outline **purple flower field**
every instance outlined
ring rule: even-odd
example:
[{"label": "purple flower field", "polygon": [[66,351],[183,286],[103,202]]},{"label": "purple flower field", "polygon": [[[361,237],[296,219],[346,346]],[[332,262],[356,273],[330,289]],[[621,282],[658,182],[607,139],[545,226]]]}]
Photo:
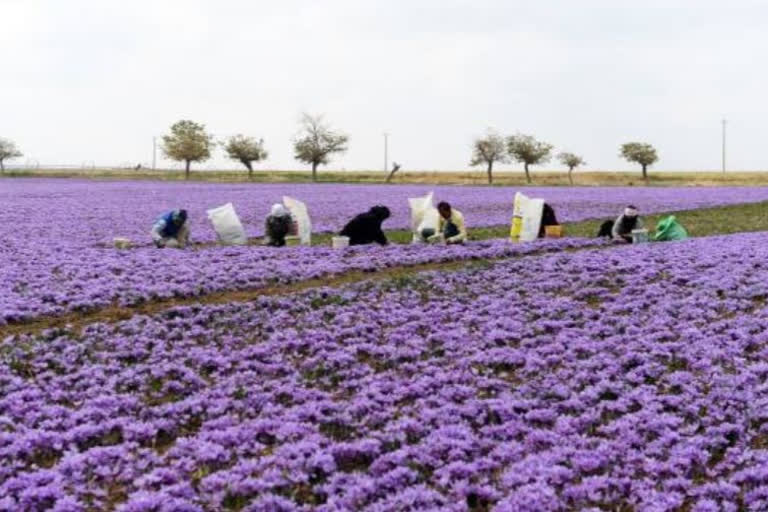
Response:
[{"label": "purple flower field", "polygon": [[2,340],[0,353],[0,510],[108,511],[139,512],[231,510],[253,511],[536,511],[583,510],[712,512],[768,509],[768,267],[765,234],[748,234],[512,259],[457,272],[430,273],[224,305],[182,307],[112,325],[95,324],[76,334],[61,330]]},{"label": "purple flower field", "polygon": [[514,194],[518,189],[531,196],[544,198],[553,205],[560,220],[569,222],[595,218],[614,218],[629,202],[637,205],[644,214],[768,200],[768,187],[678,188],[588,187],[584,188],[548,187],[533,188],[400,185],[216,184],[208,183],[102,182],[55,179],[5,179],[0,182],[0,235],[5,240],[20,240],[22,244],[46,244],[45,248],[54,250],[64,244],[88,245],[109,242],[115,237],[126,237],[148,244],[148,232],[153,221],[161,213],[174,207],[186,207],[191,214],[192,240],[205,241],[215,240],[215,236],[205,214],[206,209],[232,201],[250,237],[263,234],[263,220],[273,203],[280,202],[283,195],[293,196],[307,203],[315,231],[338,232],[351,217],[378,203],[388,205],[393,215],[384,225],[386,229],[409,228],[408,198],[423,195],[434,189],[436,201],[447,200],[464,213],[469,227],[509,224]]},{"label": "purple flower field", "polygon": [[[233,201],[251,235],[261,234],[263,216],[272,202],[287,194],[306,200],[317,230],[337,229],[351,216],[377,202],[388,204],[394,212],[386,227],[405,227],[408,223],[407,198],[435,189],[438,199],[448,199],[465,212],[470,226],[508,223],[511,212],[513,188],[346,185],[226,185],[203,183],[101,182],[55,179],[9,179],[0,181],[0,198],[5,206],[0,214],[0,279],[5,286],[0,293],[0,324],[52,314],[101,308],[112,303],[134,304],[157,298],[197,296],[213,292],[244,289],[341,273],[351,270],[379,269],[401,263],[421,263],[522,254],[531,248],[513,248],[501,241],[444,250],[440,248],[374,248],[336,253],[324,248],[291,248],[280,251],[256,247],[238,248],[211,247],[194,251],[157,251],[149,245],[148,229],[157,214],[170,207],[182,205],[190,208],[193,240],[214,240],[214,233],[205,217],[205,208]],[[700,207],[768,199],[768,188],[695,188],[685,189],[649,188],[555,188],[526,188],[527,194],[544,196],[556,206],[560,220],[569,221],[616,214],[626,202],[633,201],[645,212]],[[129,236],[141,244],[138,249],[117,252],[108,245],[114,236]],[[536,247],[551,250],[596,242],[568,240]]]}]

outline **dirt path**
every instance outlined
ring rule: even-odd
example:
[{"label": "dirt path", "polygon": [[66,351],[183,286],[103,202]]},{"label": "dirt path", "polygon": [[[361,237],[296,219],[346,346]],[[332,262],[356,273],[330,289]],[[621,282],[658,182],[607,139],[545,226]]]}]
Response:
[{"label": "dirt path", "polygon": [[[85,326],[95,323],[112,323],[127,320],[136,315],[152,315],[173,307],[197,304],[222,304],[236,302],[248,302],[263,296],[270,296],[288,294],[321,287],[336,287],[351,283],[367,280],[383,280],[426,271],[436,270],[448,272],[510,258],[510,256],[501,258],[477,260],[466,260],[392,267],[374,271],[351,271],[338,275],[312,279],[284,285],[264,287],[246,290],[217,292],[205,295],[156,300],[133,306],[122,306],[116,305],[85,312],[74,312],[61,315],[41,317],[0,327],[0,339],[10,336],[18,335],[35,334],[47,329],[58,328],[65,328],[78,332]],[[542,252],[524,256],[535,256],[548,253]]]}]

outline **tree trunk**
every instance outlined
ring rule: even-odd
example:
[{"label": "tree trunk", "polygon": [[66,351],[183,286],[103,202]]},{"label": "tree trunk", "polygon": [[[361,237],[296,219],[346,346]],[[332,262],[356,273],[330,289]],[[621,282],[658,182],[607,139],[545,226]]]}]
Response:
[{"label": "tree trunk", "polygon": [[491,184],[493,183],[492,174],[493,161],[489,161],[488,164],[487,170],[488,178],[488,183]]},{"label": "tree trunk", "polygon": [[3,173],[4,175],[5,170],[4,163],[3,159],[0,159],[0,173]]},{"label": "tree trunk", "polygon": [[528,185],[529,184],[533,183],[532,182],[530,175],[529,168],[529,164],[527,163],[524,164],[525,173]]},{"label": "tree trunk", "polygon": [[253,174],[253,170],[252,163],[248,160],[243,159],[241,162],[248,170],[249,181],[251,178],[252,180]]},{"label": "tree trunk", "polygon": [[569,169],[568,176],[570,185],[573,186],[573,179],[572,175],[573,171],[573,167],[570,167]]},{"label": "tree trunk", "polygon": [[317,182],[317,168],[318,164],[317,162],[313,162],[312,165],[312,180],[313,182]]},{"label": "tree trunk", "polygon": [[386,179],[386,183],[390,183],[394,175],[397,171],[396,167],[395,169],[394,167]]},{"label": "tree trunk", "polygon": [[647,169],[647,165],[643,164],[642,165],[642,172],[643,178],[646,183],[648,182]]},{"label": "tree trunk", "polygon": [[185,179],[188,180],[190,176],[190,168],[191,162],[190,160],[186,160],[185,173]]}]

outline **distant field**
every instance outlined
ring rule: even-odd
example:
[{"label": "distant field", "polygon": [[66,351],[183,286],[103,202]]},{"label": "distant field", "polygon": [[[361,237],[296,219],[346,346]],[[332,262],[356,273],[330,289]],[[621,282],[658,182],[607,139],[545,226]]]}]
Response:
[{"label": "distant field", "polygon": [[[703,186],[736,185],[745,186],[768,185],[768,172],[660,172],[650,171],[650,186]],[[137,179],[175,181],[184,180],[184,171],[172,170],[144,170],[136,171],[123,169],[63,170],[47,169],[43,170],[9,170],[2,176],[13,177],[71,177],[97,179]],[[277,183],[296,182],[311,182],[310,171],[256,171],[250,181],[246,172],[230,171],[193,171],[190,179],[194,181],[219,182],[273,182]],[[479,185],[486,184],[487,178],[484,171],[400,171],[393,180],[394,184],[419,184],[423,183],[438,184],[456,184]],[[602,172],[574,172],[574,184],[580,186],[644,186],[639,172]],[[319,171],[320,182],[347,183],[383,183],[388,174],[381,171]],[[532,171],[533,186],[567,186],[569,182],[566,172]],[[526,185],[524,173],[517,171],[499,171],[494,173],[494,185]]]}]

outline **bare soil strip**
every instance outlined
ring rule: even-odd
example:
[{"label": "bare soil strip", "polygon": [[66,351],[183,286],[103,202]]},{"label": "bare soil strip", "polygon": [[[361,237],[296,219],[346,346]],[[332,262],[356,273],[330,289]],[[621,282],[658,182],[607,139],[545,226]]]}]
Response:
[{"label": "bare soil strip", "polygon": [[[173,307],[197,304],[222,304],[236,302],[248,302],[263,296],[283,295],[321,287],[336,287],[351,283],[367,280],[382,280],[432,270],[451,271],[508,258],[508,257],[477,260],[465,260],[392,267],[373,271],[352,271],[337,275],[300,281],[294,283],[263,287],[245,290],[216,292],[209,294],[194,296],[152,300],[135,306],[124,306],[116,305],[85,312],[73,312],[60,315],[40,317],[26,321],[10,324],[0,327],[0,340],[8,336],[31,334],[54,328],[66,328],[71,331],[80,331],[83,327],[95,323],[114,323],[127,320],[136,315],[152,315]],[[525,256],[534,256],[547,253],[543,251]]]}]

